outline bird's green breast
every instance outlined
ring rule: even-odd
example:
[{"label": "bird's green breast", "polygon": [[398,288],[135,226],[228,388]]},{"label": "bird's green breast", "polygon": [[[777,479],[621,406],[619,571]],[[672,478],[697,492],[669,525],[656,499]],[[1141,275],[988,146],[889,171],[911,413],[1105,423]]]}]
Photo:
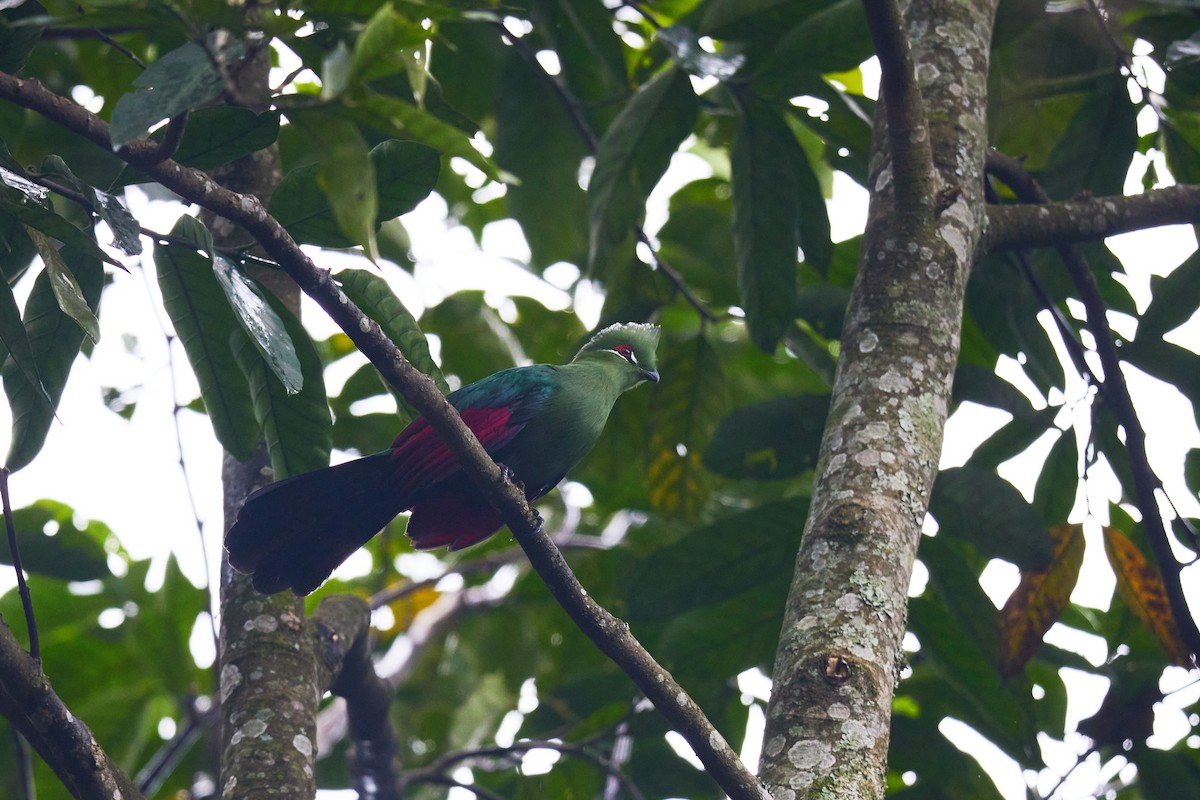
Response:
[{"label": "bird's green breast", "polygon": [[577,363],[554,367],[551,378],[552,389],[539,409],[505,455],[506,463],[530,489],[557,482],[572,467],[588,453],[597,441],[621,389],[619,382],[604,365]]}]

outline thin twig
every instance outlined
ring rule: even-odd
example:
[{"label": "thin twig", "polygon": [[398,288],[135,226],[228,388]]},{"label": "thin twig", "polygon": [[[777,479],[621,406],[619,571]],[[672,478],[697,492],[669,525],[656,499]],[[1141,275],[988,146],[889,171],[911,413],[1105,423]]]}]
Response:
[{"label": "thin twig", "polygon": [[1134,72],[1131,55],[1123,46],[1113,31],[1109,23],[1106,9],[1102,8],[1098,0],[1085,0],[1092,15],[1111,47],[1119,63],[1125,70],[1128,76],[1133,79],[1146,91],[1144,81],[1138,80]]},{"label": "thin twig", "polygon": [[[451,575],[458,575],[463,577],[491,572],[499,567],[515,563],[523,557],[523,552],[517,547],[495,552],[481,558],[464,561],[433,577],[415,581],[400,581],[377,592],[370,598],[369,603],[372,610],[382,607],[422,590],[435,587],[445,578]],[[561,549],[608,549],[609,545],[592,536],[578,536],[571,533],[558,532],[551,537],[555,545]]]},{"label": "thin twig", "polygon": [[922,223],[932,223],[936,180],[930,137],[925,105],[916,76],[908,39],[908,29],[898,3],[894,0],[863,0],[868,26],[880,64],[882,95],[886,112],[896,210],[903,215],[916,214]]},{"label": "thin twig", "polygon": [[[123,55],[140,69],[144,71],[147,67],[144,61],[127,47],[118,42],[104,30],[99,28],[93,28],[89,31],[97,38]],[[137,30],[131,26],[128,31]]]},{"label": "thin twig", "polygon": [[[1181,583],[1182,566],[1174,556],[1156,495],[1163,485],[1150,465],[1146,448],[1146,437],[1125,380],[1115,342],[1116,338],[1107,320],[1107,308],[1091,268],[1079,246],[1067,244],[1057,248],[1075,285],[1086,312],[1086,324],[1093,337],[1104,375],[1103,396],[1108,407],[1125,430],[1127,450],[1134,482],[1135,498],[1156,561],[1184,644],[1195,658],[1200,657],[1200,630],[1189,608]],[[1044,190],[1016,159],[993,153],[988,156],[989,169],[1008,184],[1022,201],[1046,204],[1049,200]]]},{"label": "thin twig", "polygon": [[[566,113],[573,127],[583,141],[590,154],[595,155],[599,145],[599,140],[585,116],[581,104],[569,91],[560,78],[547,72],[531,49],[521,38],[512,36],[501,22],[495,24],[503,36],[529,66],[553,91]],[[647,247],[654,261],[655,268],[664,275],[675,289],[705,320],[713,321],[718,318],[707,306],[687,285],[682,275],[662,258],[641,224],[636,224],[633,229],[636,239]]]},{"label": "thin twig", "polygon": [[619,7],[627,8],[636,12],[652,27],[657,31],[662,31],[663,25],[648,12],[643,6],[643,4],[634,0],[622,0]]},{"label": "thin twig", "polygon": [[[186,462],[183,442],[181,416],[186,407],[180,403],[178,381],[173,346],[179,338],[169,331],[155,308],[154,317],[166,344],[167,365],[170,381],[173,410],[172,417],[177,449],[177,459],[200,547],[201,559],[207,589],[210,594],[210,602],[217,597],[219,587],[214,581],[208,557],[204,526],[192,486]],[[216,652],[220,649],[219,634],[215,614],[209,614],[210,627]],[[144,267],[141,271],[148,299],[153,297],[148,271]]]},{"label": "thin twig", "polygon": [[34,783],[34,779],[31,750],[29,744],[18,730],[14,726],[9,726],[15,751],[14,756],[17,767],[17,783],[22,800],[36,800],[36,787]]},{"label": "thin twig", "polygon": [[163,783],[172,773],[181,760],[205,731],[212,728],[219,718],[219,707],[215,703],[201,712],[196,706],[195,698],[189,700],[185,718],[173,737],[162,745],[151,757],[137,774],[135,780],[140,790],[148,796],[155,796]]},{"label": "thin twig", "polygon": [[427,775],[444,774],[455,765],[479,759],[499,759],[510,764],[518,761],[530,751],[542,749],[549,750],[588,762],[604,771],[606,775],[618,781],[635,800],[644,800],[644,796],[637,785],[610,760],[591,750],[587,744],[609,736],[608,731],[602,731],[582,742],[574,743],[526,739],[507,746],[499,745],[475,748],[446,754],[419,771],[414,771],[411,778],[405,778],[404,783],[419,782]]},{"label": "thin twig", "polygon": [[432,784],[445,786],[451,788],[463,789],[484,800],[506,800],[503,796],[476,784],[469,784],[442,774],[423,774],[406,781],[406,783],[417,784]]},{"label": "thin twig", "polygon": [[40,663],[40,643],[31,595],[24,573],[13,518],[8,485],[9,471],[7,467],[0,467],[0,499],[2,503],[8,543],[28,631],[30,655]]},{"label": "thin twig", "polygon": [[173,157],[184,135],[189,113],[185,111],[169,120],[164,129],[164,138],[156,143],[158,148],[152,157],[158,161],[164,160]]}]

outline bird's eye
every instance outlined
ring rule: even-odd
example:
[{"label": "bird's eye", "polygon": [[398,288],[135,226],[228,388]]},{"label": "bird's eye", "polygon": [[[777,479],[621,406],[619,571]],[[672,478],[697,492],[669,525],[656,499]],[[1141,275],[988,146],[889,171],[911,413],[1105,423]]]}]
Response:
[{"label": "bird's eye", "polygon": [[620,344],[615,347],[614,350],[617,354],[621,356],[631,363],[637,364],[637,361],[633,349],[628,344]]}]

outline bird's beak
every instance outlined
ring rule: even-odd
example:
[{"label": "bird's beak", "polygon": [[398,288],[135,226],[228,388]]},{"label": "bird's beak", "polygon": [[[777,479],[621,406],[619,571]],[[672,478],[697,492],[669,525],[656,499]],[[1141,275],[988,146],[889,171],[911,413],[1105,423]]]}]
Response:
[{"label": "bird's beak", "polygon": [[659,372],[655,369],[650,370],[643,369],[639,370],[643,378],[655,383],[659,382],[660,378]]}]

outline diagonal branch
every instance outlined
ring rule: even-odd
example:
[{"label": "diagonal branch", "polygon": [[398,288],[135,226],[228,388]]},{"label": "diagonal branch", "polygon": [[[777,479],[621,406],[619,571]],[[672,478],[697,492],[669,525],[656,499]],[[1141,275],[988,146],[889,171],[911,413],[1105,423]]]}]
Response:
[{"label": "diagonal branch", "polygon": [[[202,173],[169,160],[153,162],[158,145],[140,140],[118,150],[117,155],[177,194],[243,227],[310,297],[316,301],[393,386],[429,421],[467,474],[500,513],[549,589],[576,624],[603,652],[619,664],[670,723],[687,741],[713,778],[731,798],[761,800],[766,794],[759,780],[749,772],[702,711],[630,633],[628,625],[612,616],[586,593],[544,531],[521,490],[498,467],[433,382],[405,358],[375,322],[354,305],[337,286],[330,271],[318,268],[256,198],[229,191]],[[39,83],[0,72],[0,98],[31,109],[109,151],[113,150],[107,124],[82,107],[46,89]]]},{"label": "diagonal branch", "polygon": [[0,712],[39,754],[75,798],[122,798],[126,800],[140,800],[142,793],[100,747],[89,729],[71,713],[54,691],[39,662],[22,648],[7,625],[0,618]]},{"label": "diagonal branch", "polygon": [[[1123,374],[1113,332],[1107,320],[1107,309],[1090,266],[1079,245],[1067,244],[1057,247],[1085,307],[1087,326],[1094,338],[1104,375],[1102,393],[1106,403],[1126,432],[1126,444],[1135,485],[1135,498],[1176,619],[1185,644],[1195,658],[1200,656],[1200,633],[1183,592],[1181,581],[1182,566],[1174,556],[1155,492],[1162,486],[1149,462],[1146,447],[1146,437]],[[1016,159],[993,153],[987,159],[987,169],[1006,183],[1025,202],[1047,203],[1049,199],[1044,190]]]},{"label": "diagonal branch", "polygon": [[1044,247],[1087,241],[1096,241],[1117,234],[1175,224],[1200,224],[1200,185],[1187,184],[1157,189],[1134,195],[1120,196],[1089,197],[1060,202],[1034,201],[1019,205],[989,206],[986,235],[981,244],[984,254],[1019,248]]},{"label": "diagonal branch", "polygon": [[862,0],[868,25],[881,69],[882,97],[885,105],[896,207],[904,213],[917,213],[926,221],[932,221],[936,181],[931,142],[924,100],[917,80],[908,38],[908,30],[897,0]]}]

